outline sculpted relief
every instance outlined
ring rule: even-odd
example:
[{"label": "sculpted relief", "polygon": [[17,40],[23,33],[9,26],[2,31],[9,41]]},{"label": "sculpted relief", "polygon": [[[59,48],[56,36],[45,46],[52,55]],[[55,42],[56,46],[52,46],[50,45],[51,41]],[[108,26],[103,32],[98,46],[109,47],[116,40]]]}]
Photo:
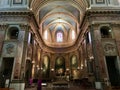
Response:
[{"label": "sculpted relief", "polygon": [[104,43],[104,44],[103,48],[104,46],[104,51],[105,55],[116,55],[117,54],[116,49],[116,48],[115,44],[110,42],[108,42]]},{"label": "sculpted relief", "polygon": [[6,57],[11,57],[15,56],[16,47],[16,43],[10,42],[11,43],[7,42],[9,43],[5,43],[3,47],[3,56]]}]

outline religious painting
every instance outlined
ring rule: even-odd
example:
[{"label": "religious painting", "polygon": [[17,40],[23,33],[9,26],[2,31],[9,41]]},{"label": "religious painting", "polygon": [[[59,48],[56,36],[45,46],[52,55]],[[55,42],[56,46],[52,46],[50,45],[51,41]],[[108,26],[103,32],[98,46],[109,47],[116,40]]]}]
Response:
[{"label": "religious painting", "polygon": [[13,4],[22,4],[22,0],[13,0]]},{"label": "religious painting", "polygon": [[57,76],[61,76],[64,75],[65,69],[65,61],[63,57],[57,57],[56,61],[55,62],[55,68],[56,74]]},{"label": "religious painting", "polygon": [[75,55],[73,55],[70,60],[71,69],[77,69],[78,65],[78,63],[77,56]]},{"label": "religious painting", "polygon": [[96,3],[99,4],[104,4],[105,2],[105,0],[96,0]]},{"label": "religious painting", "polygon": [[48,78],[49,77],[50,65],[50,60],[48,56],[44,56],[42,62],[42,77],[44,78]]},{"label": "religious painting", "polygon": [[79,73],[77,69],[78,69],[78,63],[77,56],[76,55],[72,55],[70,59],[71,72],[72,76],[71,74],[73,80],[74,79],[78,79],[79,77]]}]

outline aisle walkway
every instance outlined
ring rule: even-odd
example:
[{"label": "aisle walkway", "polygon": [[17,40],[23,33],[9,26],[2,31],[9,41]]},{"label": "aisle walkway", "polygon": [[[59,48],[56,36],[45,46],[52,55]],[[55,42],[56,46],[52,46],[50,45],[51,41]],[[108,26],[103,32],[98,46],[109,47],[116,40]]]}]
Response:
[{"label": "aisle walkway", "polygon": [[[96,89],[86,88],[76,87],[64,88],[59,88],[61,87],[56,88],[48,87],[50,88],[46,87],[43,87],[42,90],[94,90]],[[24,90],[37,90],[37,87],[33,88],[27,88]]]},{"label": "aisle walkway", "polygon": [[[49,86],[43,87],[42,86],[42,90],[96,90],[96,89],[84,87],[84,89],[82,86],[74,85],[69,85],[68,87],[64,86],[60,87],[62,86],[57,86],[55,87],[50,84],[47,85]],[[26,90],[37,90],[37,86],[34,87],[28,88],[24,89]]]}]

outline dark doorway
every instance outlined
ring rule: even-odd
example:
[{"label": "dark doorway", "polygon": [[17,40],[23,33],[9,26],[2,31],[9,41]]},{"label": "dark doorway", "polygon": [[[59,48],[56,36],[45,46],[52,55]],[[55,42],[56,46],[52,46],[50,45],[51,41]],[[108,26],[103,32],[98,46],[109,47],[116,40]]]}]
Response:
[{"label": "dark doorway", "polygon": [[119,68],[117,60],[117,56],[106,56],[106,60],[108,72],[109,78],[112,86],[120,86],[120,77]]},{"label": "dark doorway", "polygon": [[6,79],[10,79],[11,77],[13,67],[14,59],[15,58],[3,58],[2,64],[3,74],[4,75]]},{"label": "dark doorway", "polygon": [[0,87],[4,88],[5,87],[5,83],[6,79],[9,79],[10,81],[13,67],[14,59],[15,58],[3,58],[2,63],[2,67],[0,69],[1,69],[0,78]]}]

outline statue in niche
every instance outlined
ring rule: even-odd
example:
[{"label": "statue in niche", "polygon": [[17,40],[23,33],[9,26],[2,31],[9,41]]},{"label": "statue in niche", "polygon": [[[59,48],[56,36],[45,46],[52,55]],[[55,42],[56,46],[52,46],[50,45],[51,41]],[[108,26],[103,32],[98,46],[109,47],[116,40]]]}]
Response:
[{"label": "statue in niche", "polygon": [[48,56],[44,56],[42,64],[42,69],[43,67],[42,72],[43,78],[48,78],[49,76],[49,60]]}]

